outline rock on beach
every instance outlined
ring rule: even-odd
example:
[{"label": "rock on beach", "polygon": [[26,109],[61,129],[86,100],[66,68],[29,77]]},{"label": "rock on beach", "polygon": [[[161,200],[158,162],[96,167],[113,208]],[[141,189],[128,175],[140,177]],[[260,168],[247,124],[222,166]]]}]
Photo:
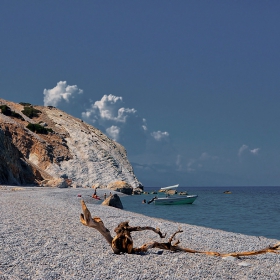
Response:
[{"label": "rock on beach", "polygon": [[[0,186],[0,207],[1,211],[0,228],[0,279],[98,279],[122,279],[126,280],[147,279],[264,279],[276,280],[280,278],[280,254],[268,254],[243,257],[239,259],[225,258],[180,252],[176,253],[157,249],[153,249],[144,254],[138,255],[123,254],[119,255],[113,254],[110,247],[100,233],[93,229],[82,225],[78,219],[81,212],[80,200],[84,199],[93,216],[99,216],[114,237],[114,229],[118,223],[128,220],[131,226],[146,226],[159,227],[161,231],[167,233],[167,240],[179,227],[184,231],[176,237],[180,239],[180,246],[203,251],[229,252],[258,250],[274,244],[280,241],[261,237],[249,236],[207,228],[157,219],[115,208],[101,205],[101,201],[91,199],[92,189],[22,187],[20,188]],[[139,246],[152,240],[163,241],[152,231],[133,232],[134,246]],[[107,190],[98,190],[100,196]]]}]

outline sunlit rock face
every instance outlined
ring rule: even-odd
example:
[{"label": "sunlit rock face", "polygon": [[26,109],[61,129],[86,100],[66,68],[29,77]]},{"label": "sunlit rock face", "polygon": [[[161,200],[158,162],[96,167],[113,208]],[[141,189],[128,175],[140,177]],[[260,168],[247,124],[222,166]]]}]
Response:
[{"label": "sunlit rock face", "polygon": [[[33,105],[24,103],[15,103],[0,99],[0,136],[4,139],[1,146],[1,155],[6,154],[1,164],[2,170],[7,169],[8,159],[7,153],[10,152],[20,163],[24,162],[24,166],[30,170],[32,175],[28,180],[18,179],[18,184],[31,183],[40,183],[42,180],[62,177],[72,180],[73,184],[85,186],[91,186],[97,184],[107,185],[112,182],[117,181],[124,181],[135,188],[141,186],[133,171],[133,169],[127,158],[126,150],[118,143],[110,139],[99,130],[88,124],[58,109],[51,106],[46,107]],[[4,140],[10,142],[10,145],[2,145]],[[4,177],[0,179],[0,183],[4,183]],[[7,180],[12,183],[11,179]],[[19,171],[19,175],[23,171]],[[8,114],[7,107],[9,108]]]}]

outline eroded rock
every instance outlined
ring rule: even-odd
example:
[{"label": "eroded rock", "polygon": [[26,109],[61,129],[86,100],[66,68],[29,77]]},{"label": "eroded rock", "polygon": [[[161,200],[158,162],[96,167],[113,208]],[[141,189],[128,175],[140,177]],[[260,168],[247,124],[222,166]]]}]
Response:
[{"label": "eroded rock", "polygon": [[123,206],[119,196],[116,194],[114,194],[105,199],[102,203],[102,205],[111,206],[116,208],[123,209]]},{"label": "eroded rock", "polygon": [[117,181],[113,182],[107,185],[107,188],[111,190],[123,193],[128,195],[132,195],[133,189],[133,187],[131,185],[124,181]]}]

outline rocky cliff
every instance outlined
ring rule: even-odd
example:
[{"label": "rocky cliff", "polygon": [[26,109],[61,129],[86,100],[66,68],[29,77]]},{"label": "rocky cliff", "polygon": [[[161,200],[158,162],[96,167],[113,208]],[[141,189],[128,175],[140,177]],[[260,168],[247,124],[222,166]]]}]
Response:
[{"label": "rocky cliff", "polygon": [[6,136],[0,128],[0,183],[8,183],[12,185],[25,184],[31,184],[35,181],[35,177],[33,174],[32,169],[25,161],[23,156],[17,148],[13,144],[9,136]]},{"label": "rocky cliff", "polygon": [[49,180],[60,177],[72,180],[73,183],[84,186],[101,185],[106,185],[115,181],[125,181],[134,187],[139,187],[141,184],[134,174],[133,169],[127,158],[126,152],[123,146],[110,139],[99,130],[88,124],[52,106],[37,106],[26,103],[19,104],[0,99],[0,173],[0,184],[22,184],[39,183],[45,179]]}]

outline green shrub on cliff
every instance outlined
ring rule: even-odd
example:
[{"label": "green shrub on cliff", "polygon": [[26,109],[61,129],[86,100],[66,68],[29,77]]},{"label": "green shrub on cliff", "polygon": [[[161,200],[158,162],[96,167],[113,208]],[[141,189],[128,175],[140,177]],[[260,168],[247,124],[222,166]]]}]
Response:
[{"label": "green shrub on cliff", "polygon": [[5,105],[1,105],[0,108],[3,115],[4,113],[4,115],[13,117],[23,120],[25,119],[19,114],[14,111],[11,110],[9,106]]},{"label": "green shrub on cliff", "polygon": [[39,117],[39,113],[41,113],[41,111],[36,109],[31,106],[24,106],[24,110],[22,110],[22,113],[26,115],[28,117],[32,119],[34,117]]},{"label": "green shrub on cliff", "polygon": [[2,114],[7,115],[5,116],[10,116],[11,114],[11,109],[6,105],[1,105],[0,107]]},{"label": "green shrub on cliff", "polygon": [[30,103],[22,102],[18,103],[23,106],[32,106]]},{"label": "green shrub on cliff", "polygon": [[48,134],[48,130],[39,124],[35,124],[29,123],[27,126],[27,128],[33,132],[35,132],[39,134]]}]

